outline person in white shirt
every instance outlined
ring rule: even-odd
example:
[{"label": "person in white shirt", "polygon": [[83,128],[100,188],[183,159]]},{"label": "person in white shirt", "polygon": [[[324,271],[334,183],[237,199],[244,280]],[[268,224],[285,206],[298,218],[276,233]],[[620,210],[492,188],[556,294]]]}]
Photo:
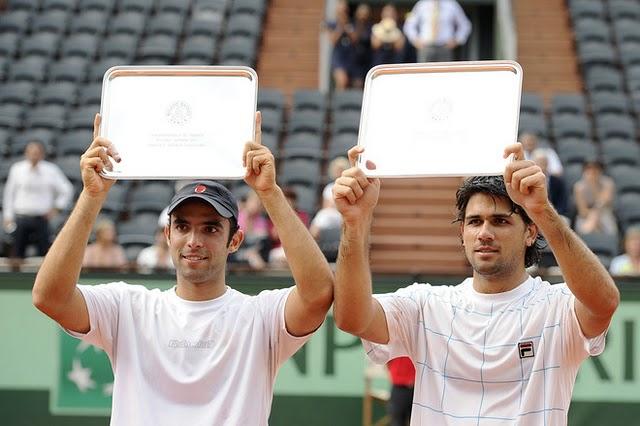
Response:
[{"label": "person in white shirt", "polygon": [[[373,211],[378,199],[380,179],[368,179],[358,167],[353,166],[337,179],[333,189],[337,207],[343,217],[343,233],[337,262],[334,295],[334,318],[339,328],[362,338],[367,355],[376,362],[382,363],[399,356],[410,356],[417,368],[411,425],[469,425],[474,424],[565,425],[573,387],[580,363],[589,356],[599,354],[604,350],[606,332],[619,302],[619,291],[601,263],[555,211],[548,200],[545,176],[534,162],[525,160],[522,145],[513,143],[504,150],[504,157],[513,156],[502,176],[473,177],[466,180],[456,194],[457,217],[462,245],[474,275],[456,286],[433,286],[429,284],[415,284],[393,293],[373,296],[368,255],[368,243]],[[555,285],[529,276],[525,268],[533,264],[542,242],[542,233],[557,259],[566,283]],[[348,152],[354,166],[362,148],[356,147]]]},{"label": "person in white shirt", "polygon": [[144,273],[161,270],[161,271],[174,270],[174,267],[164,233],[164,225],[156,231],[154,244],[141,250],[138,255],[136,261],[138,271]]},{"label": "person in white shirt", "polygon": [[49,248],[49,221],[63,209],[67,207],[73,196],[73,186],[57,165],[44,160],[45,152],[43,144],[38,141],[32,141],[25,147],[25,159],[14,164],[10,168],[3,196],[3,224],[6,231],[14,233],[13,255],[17,259],[24,259],[27,246],[30,241],[34,242],[39,256],[44,256]]},{"label": "person in white shirt", "polygon": [[73,335],[104,349],[114,370],[114,381],[111,425],[267,425],[276,373],[285,360],[295,353],[321,325],[332,302],[333,275],[318,247],[288,203],[275,181],[274,156],[260,142],[260,117],[257,113],[255,141],[245,144],[243,163],[247,170],[244,180],[260,197],[281,238],[295,283],[293,287],[264,291],[256,296],[245,295],[226,286],[225,269],[228,256],[240,247],[244,232],[237,227],[238,207],[231,191],[216,182],[203,180],[190,183],[177,192],[168,208],[169,222],[164,231],[177,275],[177,286],[165,291],[120,282],[93,286],[77,285],[84,250],[94,221],[114,181],[103,178],[99,173],[121,159],[111,142],[99,136],[100,115],[96,115],[93,141],[80,161],[83,189],[67,222],[54,242],[37,275],[33,291],[33,304]]},{"label": "person in white shirt", "polygon": [[540,151],[544,152],[547,158],[547,169],[548,173],[554,176],[561,177],[564,171],[562,163],[556,151],[551,146],[540,146],[537,136],[534,134],[525,132],[520,135],[519,140],[523,144],[525,159],[528,160],[534,160],[534,154],[536,151],[540,152]]},{"label": "person in white shirt", "polygon": [[453,61],[453,50],[466,42],[471,32],[471,23],[458,3],[454,0],[420,0],[414,6],[403,27],[403,31],[410,42],[416,49],[418,62],[430,62]]}]

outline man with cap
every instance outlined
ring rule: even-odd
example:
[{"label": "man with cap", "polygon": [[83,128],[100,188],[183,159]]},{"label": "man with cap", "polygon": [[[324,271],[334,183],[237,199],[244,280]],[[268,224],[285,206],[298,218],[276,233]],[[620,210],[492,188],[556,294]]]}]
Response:
[{"label": "man with cap", "polygon": [[93,286],[77,285],[84,250],[94,222],[113,182],[102,177],[99,171],[112,168],[111,158],[120,162],[120,157],[111,142],[98,136],[100,117],[96,116],[93,142],[80,160],[83,190],[71,215],[55,241],[38,273],[33,291],[33,300],[36,307],[56,321],[70,334],[105,350],[115,371],[111,425],[174,425],[187,423],[202,425],[267,425],[276,374],[282,363],[299,349],[322,323],[333,299],[333,276],[321,252],[286,200],[275,180],[274,158],[268,149],[260,144],[260,114],[256,118],[256,139],[245,146],[243,161],[247,169],[245,181],[260,197],[281,238],[296,286],[289,288],[261,292],[258,296],[247,296],[225,285],[226,258],[242,244],[243,231],[237,227],[238,207],[232,194],[223,186],[211,181],[199,181],[188,184],[175,195],[168,208],[169,220],[164,232],[177,273],[177,286],[165,291],[120,282]]}]

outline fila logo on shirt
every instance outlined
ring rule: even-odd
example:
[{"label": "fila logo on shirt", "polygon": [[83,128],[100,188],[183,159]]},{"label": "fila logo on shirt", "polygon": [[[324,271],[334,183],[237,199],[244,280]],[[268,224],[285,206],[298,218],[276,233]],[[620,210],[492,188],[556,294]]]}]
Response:
[{"label": "fila logo on shirt", "polygon": [[519,342],[518,344],[518,348],[519,356],[521,359],[525,358],[534,357],[534,349],[533,342],[531,341],[526,341],[524,342]]}]

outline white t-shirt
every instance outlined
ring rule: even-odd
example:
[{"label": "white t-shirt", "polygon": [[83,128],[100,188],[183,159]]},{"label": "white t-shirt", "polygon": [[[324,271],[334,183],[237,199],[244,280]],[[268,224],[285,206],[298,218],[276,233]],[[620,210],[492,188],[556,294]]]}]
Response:
[{"label": "white t-shirt", "polygon": [[458,286],[431,286],[427,284],[415,284],[394,293],[375,296],[385,310],[391,340],[386,346],[364,341],[365,351],[374,362],[383,363],[398,356],[410,356],[416,367],[416,380],[411,425],[562,425],[567,423],[567,415],[576,375],[580,364],[587,356],[600,354],[604,349],[606,332],[593,339],[585,338],[578,323],[574,308],[575,298],[565,284],[552,285],[537,278],[530,278],[512,291],[495,294],[482,294],[475,291],[470,277]]},{"label": "white t-shirt", "polygon": [[248,296],[230,288],[221,296],[213,300],[197,302],[183,300],[176,295],[175,288],[165,291],[120,282],[94,286],[79,285],[88,307],[91,329],[87,334],[69,333],[106,350],[114,372],[114,383],[111,425],[178,425],[187,424],[195,426],[232,425],[267,425],[272,400],[273,388],[278,368],[308,340],[309,336],[295,337],[287,332],[284,320],[284,306],[291,288],[265,291],[256,296]]}]

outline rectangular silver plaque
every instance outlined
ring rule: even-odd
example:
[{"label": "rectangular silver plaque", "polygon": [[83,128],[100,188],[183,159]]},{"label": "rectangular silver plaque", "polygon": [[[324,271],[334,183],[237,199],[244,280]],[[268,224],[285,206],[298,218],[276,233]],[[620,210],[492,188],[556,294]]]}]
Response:
[{"label": "rectangular silver plaque", "polygon": [[[504,147],[516,142],[522,81],[522,69],[518,63],[511,61],[481,61],[477,62],[463,62],[381,65],[371,69],[366,77],[358,143],[366,149],[359,159],[358,165],[371,177],[464,176],[502,174],[507,160],[502,158]],[[367,168],[367,161],[374,162],[376,169]]]},{"label": "rectangular silver plaque", "polygon": [[257,99],[257,75],[253,69],[245,67],[201,66],[116,66],[106,72],[103,81],[101,109],[102,122],[100,134],[113,142],[122,159],[120,163],[114,163],[114,171],[104,171],[104,177],[118,179],[189,179],[196,178],[241,179],[245,172],[242,163],[242,154],[245,142],[253,140]]}]

